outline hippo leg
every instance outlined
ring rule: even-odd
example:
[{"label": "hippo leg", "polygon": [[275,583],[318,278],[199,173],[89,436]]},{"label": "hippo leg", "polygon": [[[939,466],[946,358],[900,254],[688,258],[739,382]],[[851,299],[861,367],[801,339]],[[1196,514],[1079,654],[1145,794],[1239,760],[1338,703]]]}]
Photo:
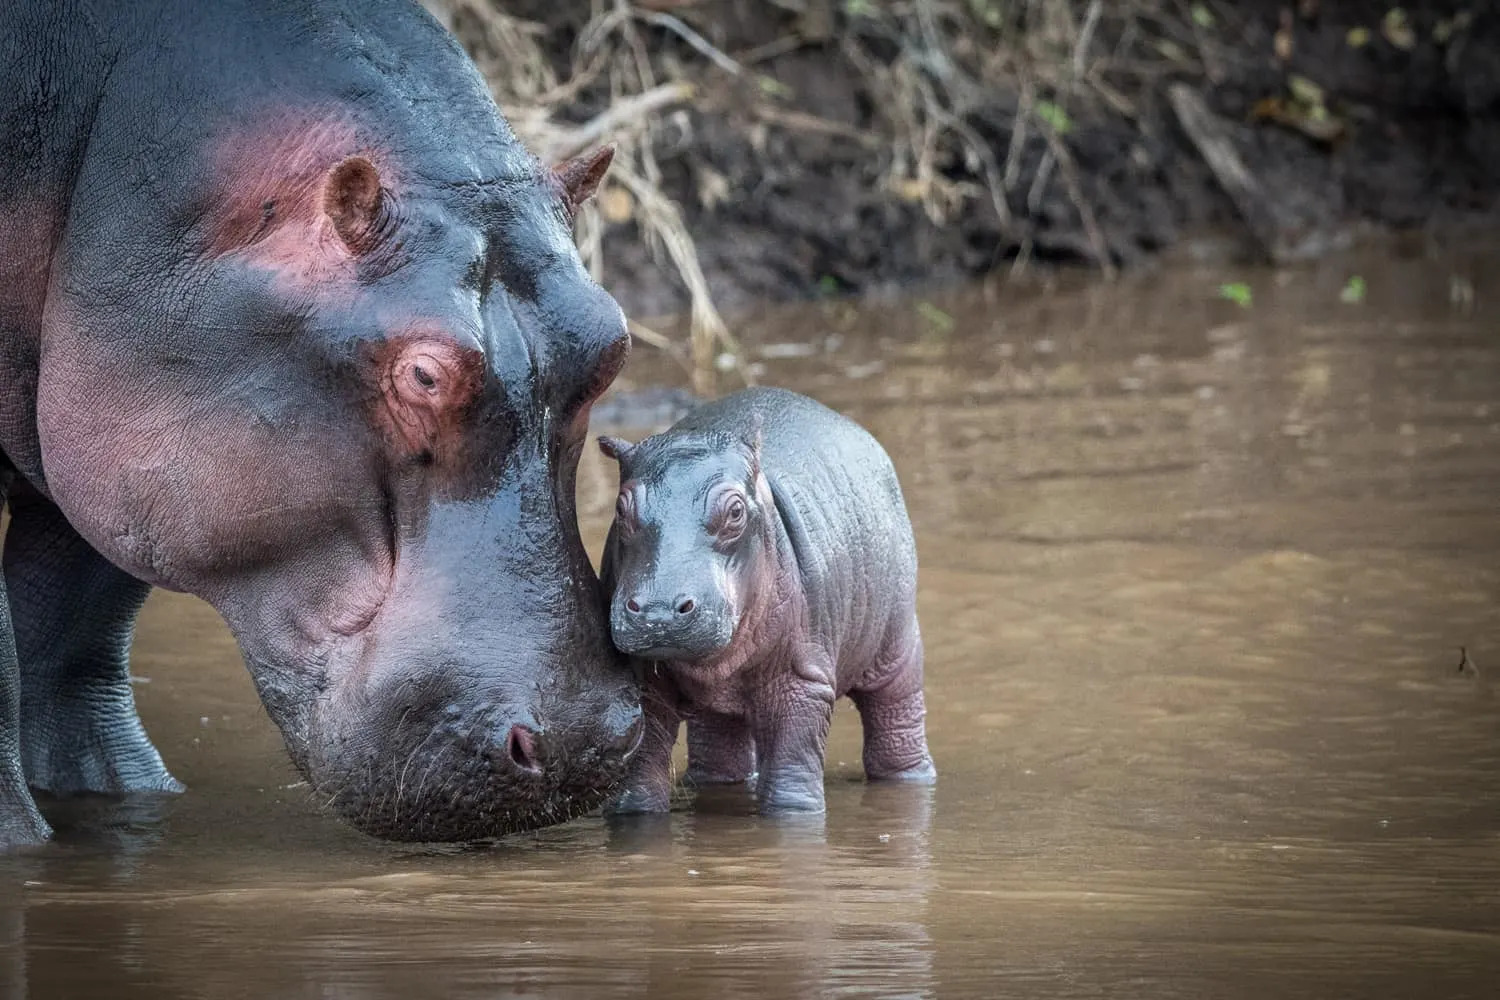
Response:
[{"label": "hippo leg", "polygon": [[764,699],[755,709],[752,726],[759,767],[756,792],[760,812],[822,812],[825,808],[823,780],[825,751],[835,697],[832,684],[804,679],[809,677],[832,676],[832,670],[798,668],[786,673],[786,680],[763,694]]},{"label": "hippo leg", "polygon": [[[5,582],[0,575],[0,847],[41,842],[49,836],[50,830],[40,814],[26,784],[20,750],[20,678]],[[0,506],[4,505],[13,473],[0,455]]]},{"label": "hippo leg", "polygon": [[658,674],[657,680],[649,680],[642,694],[643,731],[640,745],[631,758],[626,780],[621,792],[605,809],[606,815],[625,815],[647,813],[664,813],[669,811],[672,782],[671,757],[681,723],[681,714],[674,694]]},{"label": "hippo leg", "polygon": [[867,778],[874,780],[900,780],[927,783],[936,780],[936,769],[928,750],[925,732],[925,705],[923,691],[923,649],[919,634],[914,625],[911,636],[895,646],[898,651],[871,676],[878,679],[871,686],[853,689],[849,695],[860,713],[863,731],[863,763]]},{"label": "hippo leg", "polygon": [[745,783],[753,777],[755,770],[755,749],[748,722],[741,718],[710,712],[704,712],[694,716],[688,724],[688,768],[685,778],[687,783],[698,786]]},{"label": "hippo leg", "polygon": [[14,626],[16,652],[22,665],[20,703],[22,761],[27,781],[34,788],[57,794],[183,790],[168,772],[138,719],[129,678],[128,655],[136,618],[150,588],[107,562],[70,527],[54,504],[25,489],[11,500],[12,523],[4,553],[4,572]]}]

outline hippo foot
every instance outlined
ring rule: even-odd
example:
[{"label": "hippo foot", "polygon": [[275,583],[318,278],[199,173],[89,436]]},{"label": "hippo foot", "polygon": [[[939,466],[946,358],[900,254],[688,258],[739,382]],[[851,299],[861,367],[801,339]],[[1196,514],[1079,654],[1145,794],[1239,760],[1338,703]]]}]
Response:
[{"label": "hippo foot", "polygon": [[52,832],[49,826],[33,806],[19,817],[9,817],[0,821],[0,851],[15,848],[40,845],[48,841]]},{"label": "hippo foot", "polygon": [[168,772],[160,756],[133,715],[112,718],[84,712],[72,717],[53,718],[44,738],[24,739],[24,768],[29,786],[56,796],[83,794],[122,795],[141,792],[180,793],[186,788]]},{"label": "hippo foot", "polygon": [[762,798],[758,804],[759,812],[763,815],[818,814],[826,812],[826,806],[822,797],[795,795],[777,795],[772,797]]},{"label": "hippo foot", "polygon": [[51,837],[51,829],[38,810],[29,792],[17,782],[0,781],[0,851],[10,848],[42,844]]},{"label": "hippo foot", "polygon": [[620,816],[667,813],[670,809],[670,794],[661,790],[633,787],[627,789],[604,807],[605,816]]},{"label": "hippo foot", "polygon": [[937,772],[934,764],[930,758],[926,758],[920,764],[906,769],[884,773],[872,773],[867,775],[870,781],[899,782],[928,785],[935,784],[937,780]]},{"label": "hippo foot", "polygon": [[827,807],[820,775],[816,782],[806,781],[764,782],[758,793],[758,807],[761,814],[768,815],[787,813],[823,813]]},{"label": "hippo foot", "polygon": [[727,773],[702,769],[695,769],[690,767],[684,775],[682,781],[685,786],[695,788],[741,785],[753,785],[757,776],[755,772],[745,773],[741,772]]}]

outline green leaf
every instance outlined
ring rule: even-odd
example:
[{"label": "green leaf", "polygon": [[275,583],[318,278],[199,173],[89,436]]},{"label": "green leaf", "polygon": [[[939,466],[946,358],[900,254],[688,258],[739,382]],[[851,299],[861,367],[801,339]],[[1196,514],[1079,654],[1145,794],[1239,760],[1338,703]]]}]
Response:
[{"label": "green leaf", "polygon": [[794,93],[793,89],[770,76],[760,75],[757,79],[757,84],[761,92],[769,97],[780,98],[790,98]]},{"label": "green leaf", "polygon": [[1346,304],[1358,304],[1364,300],[1366,293],[1366,282],[1361,276],[1355,275],[1350,277],[1340,294],[1340,300]]},{"label": "green leaf", "polygon": [[974,15],[980,19],[983,23],[992,28],[999,28],[1003,21],[1003,13],[999,0],[969,0],[969,6]]},{"label": "green leaf", "polygon": [[1325,102],[1325,96],[1323,88],[1307,78],[1293,73],[1288,78],[1287,83],[1289,91],[1295,100],[1311,107],[1322,107]]},{"label": "green leaf", "polygon": [[1372,35],[1370,30],[1365,27],[1356,27],[1349,29],[1346,38],[1346,43],[1351,48],[1358,49],[1368,45],[1371,40]]},{"label": "green leaf", "polygon": [[916,309],[920,316],[935,329],[945,333],[950,331],[955,327],[955,322],[951,315],[928,301],[921,301],[916,304]]},{"label": "green leaf", "polygon": [[1202,28],[1207,29],[1212,28],[1215,23],[1215,17],[1205,4],[1201,3],[1197,3],[1192,6],[1191,11],[1191,17],[1195,24]]},{"label": "green leaf", "polygon": [[872,0],[845,0],[844,11],[851,18],[869,18],[874,16],[875,8]]},{"label": "green leaf", "polygon": [[1236,304],[1243,308],[1249,308],[1252,302],[1253,294],[1249,285],[1242,283],[1226,283],[1219,286],[1219,293],[1220,297]]},{"label": "green leaf", "polygon": [[1061,106],[1049,101],[1038,101],[1034,106],[1034,114],[1043,121],[1055,132],[1060,135],[1066,134],[1072,127],[1072,122],[1066,111]]},{"label": "green leaf", "polygon": [[839,292],[840,286],[838,279],[831,275],[822,275],[817,282],[817,290],[820,294],[830,296],[835,295]]}]

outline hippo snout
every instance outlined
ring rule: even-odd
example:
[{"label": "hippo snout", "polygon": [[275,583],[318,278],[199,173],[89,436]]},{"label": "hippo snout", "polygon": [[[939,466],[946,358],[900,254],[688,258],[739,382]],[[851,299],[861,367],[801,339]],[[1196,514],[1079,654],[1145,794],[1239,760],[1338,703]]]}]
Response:
[{"label": "hippo snout", "polygon": [[476,642],[433,644],[432,637],[452,634],[443,608],[434,619],[426,606],[412,604],[386,614],[356,648],[365,655],[336,667],[341,682],[328,687],[305,731],[317,734],[305,759],[305,772],[319,798],[361,830],[384,839],[411,841],[479,841],[566,820],[597,805],[617,785],[642,738],[643,722],[636,677],[609,643],[598,604],[584,607],[599,629],[555,636],[526,628],[531,621],[492,613],[494,626],[477,632]]},{"label": "hippo snout", "polygon": [[722,602],[706,600],[695,592],[684,590],[658,595],[642,592],[623,594],[617,597],[611,620],[611,634],[617,648],[628,655],[649,659],[676,659],[697,658],[725,647],[733,636],[734,622]]}]

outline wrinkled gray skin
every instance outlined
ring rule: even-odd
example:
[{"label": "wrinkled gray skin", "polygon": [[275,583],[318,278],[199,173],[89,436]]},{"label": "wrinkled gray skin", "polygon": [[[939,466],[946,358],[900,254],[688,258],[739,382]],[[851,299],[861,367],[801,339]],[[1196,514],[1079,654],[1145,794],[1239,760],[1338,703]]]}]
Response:
[{"label": "wrinkled gray skin", "polygon": [[192,593],[214,604],[234,633],[264,704],[319,801],[369,833],[399,840],[468,840],[561,821],[599,802],[620,780],[641,728],[634,678],[608,641],[605,605],[577,530],[573,485],[591,406],[623,365],[630,343],[618,305],[587,276],[571,239],[572,214],[599,182],[609,155],[585,155],[551,169],[521,147],[459,44],[411,0],[8,0],[0,6],[0,501],[11,509],[0,592],[0,845],[35,843],[48,833],[27,786],[54,794],[159,792],[179,789],[136,718],[127,659],[135,617],[152,585]]},{"label": "wrinkled gray skin", "polygon": [[751,389],[704,406],[669,429],[634,446],[613,438],[600,439],[601,448],[620,463],[620,496],[605,552],[602,577],[610,598],[614,644],[635,659],[645,678],[646,735],[613,812],[660,812],[668,809],[671,751],[681,721],[688,721],[689,782],[697,785],[747,782],[754,776],[761,811],[822,811],[824,752],[835,699],[848,694],[862,715],[866,777],[930,782],[937,776],[925,739],[922,647],[915,606],[917,563],[912,531],[892,463],[875,439],[860,426],[812,400],[782,389]]}]

